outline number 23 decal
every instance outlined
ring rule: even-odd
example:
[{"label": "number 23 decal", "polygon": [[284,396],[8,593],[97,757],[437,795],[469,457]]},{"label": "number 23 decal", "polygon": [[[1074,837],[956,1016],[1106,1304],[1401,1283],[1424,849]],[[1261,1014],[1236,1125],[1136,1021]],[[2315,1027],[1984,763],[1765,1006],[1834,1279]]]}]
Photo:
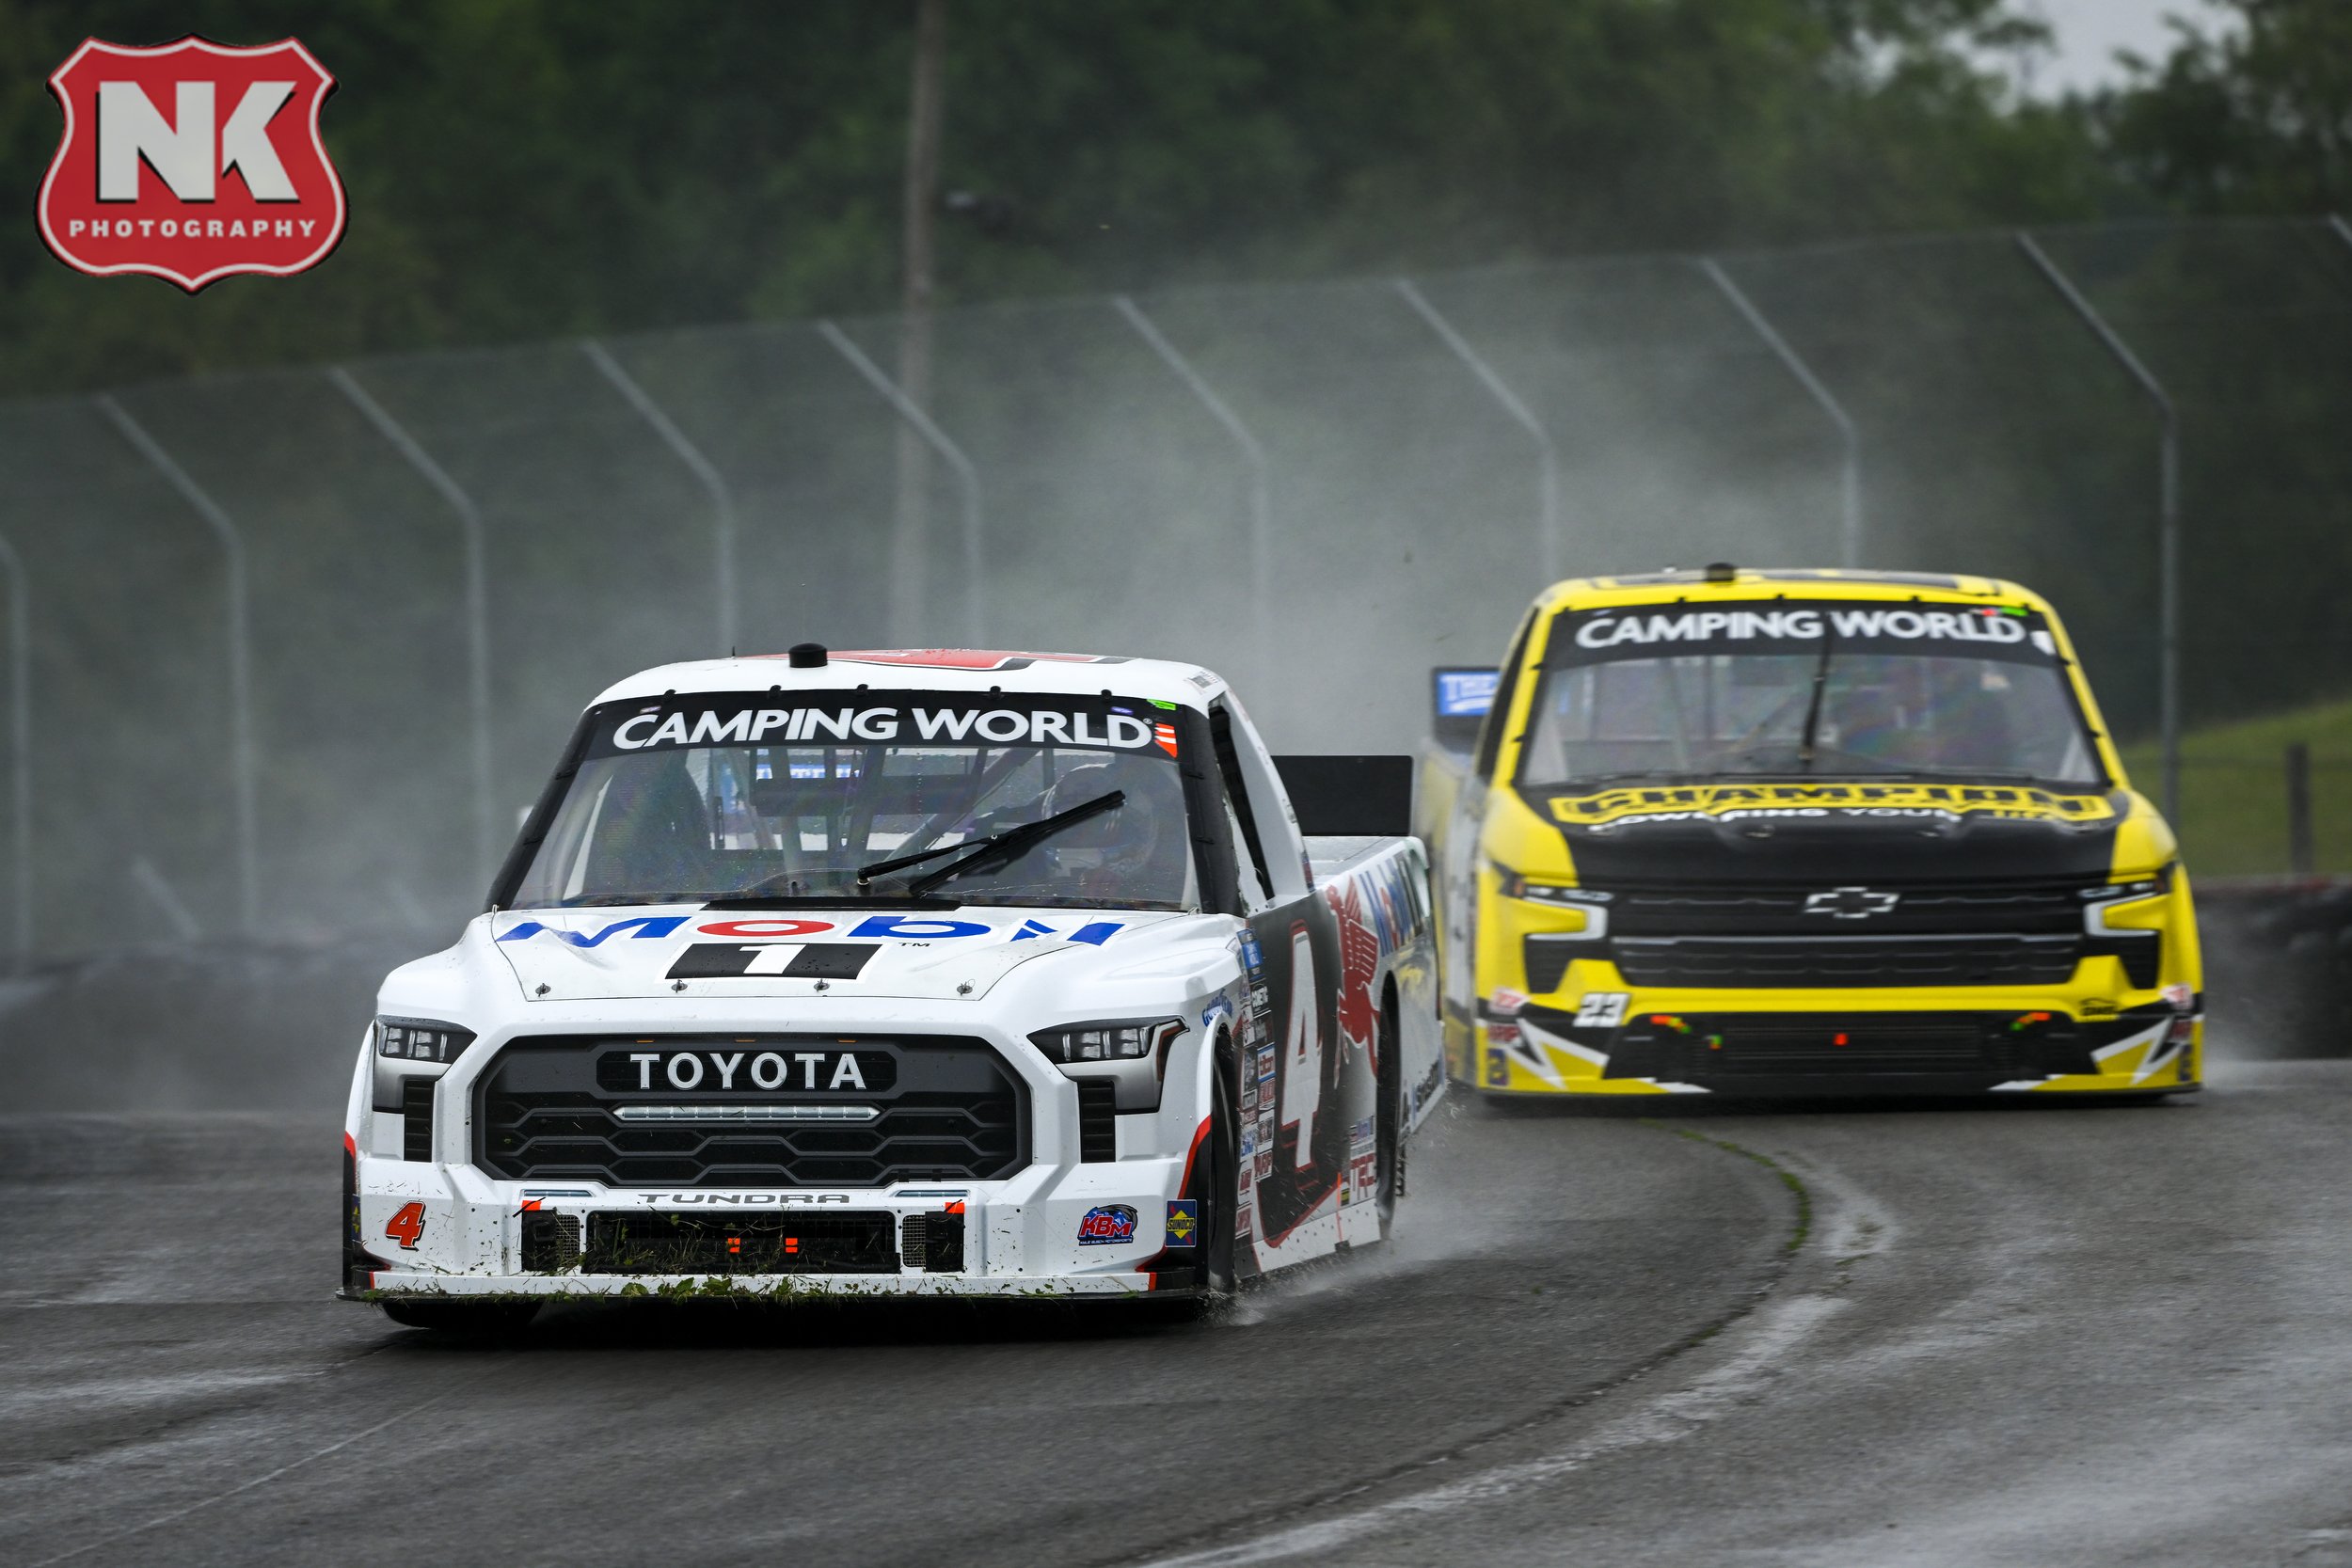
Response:
[{"label": "number 23 decal", "polygon": [[1574,1027],[1613,1028],[1622,1024],[1629,1004],[1629,992],[1587,992],[1583,996],[1574,1021]]}]

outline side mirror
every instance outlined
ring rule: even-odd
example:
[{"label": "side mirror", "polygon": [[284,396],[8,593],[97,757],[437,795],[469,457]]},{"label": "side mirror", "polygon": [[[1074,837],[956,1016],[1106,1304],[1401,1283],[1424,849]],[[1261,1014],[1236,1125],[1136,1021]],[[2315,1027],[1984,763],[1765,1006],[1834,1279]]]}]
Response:
[{"label": "side mirror", "polygon": [[1415,762],[1409,755],[1321,755],[1317,756],[1276,756],[1273,760],[1304,837],[1406,836],[1412,832],[1412,800]]},{"label": "side mirror", "polygon": [[1474,749],[1481,726],[1493,703],[1500,681],[1500,671],[1487,667],[1439,667],[1432,670],[1433,690],[1432,736],[1446,749],[1467,752]]}]

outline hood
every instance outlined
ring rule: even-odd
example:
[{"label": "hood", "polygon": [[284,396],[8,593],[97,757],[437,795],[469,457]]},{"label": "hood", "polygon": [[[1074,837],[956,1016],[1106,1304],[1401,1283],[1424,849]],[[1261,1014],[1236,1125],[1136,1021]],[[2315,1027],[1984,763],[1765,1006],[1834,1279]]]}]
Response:
[{"label": "hood", "polygon": [[1772,883],[1794,880],[2105,879],[2114,867],[2117,832],[2131,808],[2128,794],[2058,792],[2030,786],[1885,784],[1825,781],[1818,784],[1719,784],[1613,790],[1584,796],[1528,797],[1528,804],[1565,835],[1579,878],[1591,884],[1660,880],[1698,883]]},{"label": "hood", "polygon": [[1184,916],[1160,911],[1000,908],[752,911],[667,907],[503,911],[490,917],[493,945],[511,968],[526,1001],[729,997],[978,1000],[1020,965],[1072,949],[1107,950],[1146,928]]}]

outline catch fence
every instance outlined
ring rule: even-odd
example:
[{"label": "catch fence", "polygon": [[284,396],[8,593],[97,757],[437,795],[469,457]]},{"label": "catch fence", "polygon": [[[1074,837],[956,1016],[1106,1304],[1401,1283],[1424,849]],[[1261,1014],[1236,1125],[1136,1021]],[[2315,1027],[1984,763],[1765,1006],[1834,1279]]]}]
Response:
[{"label": "catch fence", "polygon": [[[2119,733],[2153,736],[2164,717],[2162,524],[2176,515],[2180,709],[2189,722],[2289,706],[2352,685],[2342,611],[2352,541],[2352,231],[2322,220],[2139,225],[1896,238],[1740,254],[1599,258],[1452,273],[981,305],[936,314],[930,394],[918,408],[895,385],[897,318],[742,325],[215,376],[0,405],[0,570],[8,575],[13,734],[6,876],[18,951],[32,957],[235,932],[280,942],[377,929],[445,931],[469,909],[582,704],[633,668],[739,648],[961,643],[1168,655],[1222,669],[1281,749],[1407,750],[1425,730],[1428,669],[1496,658],[1518,611],[1547,578],[1727,560],[1989,572],[2034,584],[2064,610]],[[930,461],[918,536],[897,541],[898,447],[911,431]],[[2314,772],[2319,821],[2350,801],[2339,769]]]}]

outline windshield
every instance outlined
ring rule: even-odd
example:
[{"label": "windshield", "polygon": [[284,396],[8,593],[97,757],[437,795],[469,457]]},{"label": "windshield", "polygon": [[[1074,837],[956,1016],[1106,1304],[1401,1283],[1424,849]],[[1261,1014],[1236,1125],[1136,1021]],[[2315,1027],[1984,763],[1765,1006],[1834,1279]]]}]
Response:
[{"label": "windshield", "polygon": [[[690,902],[729,898],[845,901],[925,895],[963,903],[1185,910],[1199,907],[1171,712],[1139,700],[858,691],[834,694],[722,693],[612,705],[592,712],[581,761],[514,897],[515,908]],[[955,850],[1116,794],[1118,805],[1078,815],[1034,842],[995,851]],[[876,865],[933,850],[949,851],[885,871]]]},{"label": "windshield", "polygon": [[1564,613],[1556,624],[1521,753],[1519,784],[1537,791],[1634,779],[1689,780],[1732,776],[1921,777],[2037,783],[2086,789],[2103,785],[2103,773],[2053,640],[2036,616],[2006,610],[1804,606],[1774,601],[1698,610],[1679,607]]}]

